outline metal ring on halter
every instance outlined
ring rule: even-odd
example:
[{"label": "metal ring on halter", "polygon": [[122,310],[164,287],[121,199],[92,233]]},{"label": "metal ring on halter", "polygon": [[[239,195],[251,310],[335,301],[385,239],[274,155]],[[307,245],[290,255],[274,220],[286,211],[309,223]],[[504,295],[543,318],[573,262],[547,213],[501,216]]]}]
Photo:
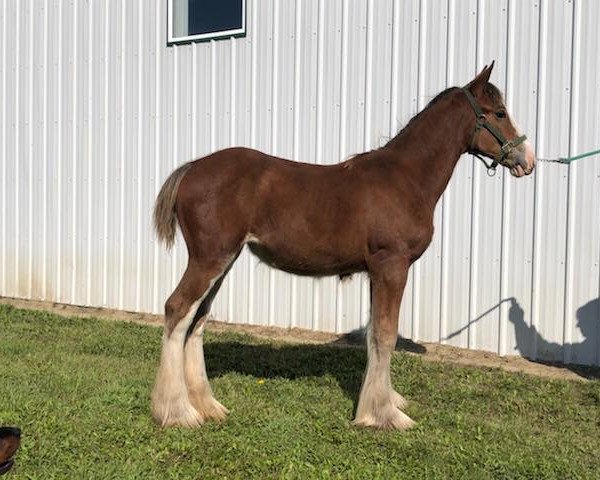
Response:
[{"label": "metal ring on halter", "polygon": [[487,175],[490,177],[494,177],[496,173],[497,170],[496,167],[488,167],[487,170]]}]

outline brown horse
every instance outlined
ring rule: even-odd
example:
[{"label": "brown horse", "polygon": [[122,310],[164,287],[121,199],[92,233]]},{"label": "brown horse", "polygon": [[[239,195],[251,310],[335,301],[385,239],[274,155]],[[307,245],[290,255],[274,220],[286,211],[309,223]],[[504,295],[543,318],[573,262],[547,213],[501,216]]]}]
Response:
[{"label": "brown horse", "polygon": [[179,167],[165,182],[156,201],[154,220],[159,239],[172,246],[178,222],[188,249],[188,265],[182,279],[166,303],[161,360],[152,397],[154,419],[163,426],[174,425],[196,426],[210,419],[223,419],[228,412],[213,396],[206,373],[201,339],[207,314],[223,279],[246,243],[257,257],[274,267],[300,275],[344,275],[367,270],[371,284],[372,314],[367,340],[368,358],[354,424],[384,428],[408,429],[414,422],[402,412],[407,401],[391,387],[390,360],[397,338],[399,309],[409,267],[422,255],[432,240],[434,207],[447,185],[458,160],[465,151],[486,156],[509,169],[515,177],[531,174],[536,161],[532,150],[519,134],[510,119],[499,90],[488,82],[493,64],[463,88],[451,88],[441,93],[384,147],[354,157],[340,164],[325,166],[293,162],[245,148],[226,149]]}]

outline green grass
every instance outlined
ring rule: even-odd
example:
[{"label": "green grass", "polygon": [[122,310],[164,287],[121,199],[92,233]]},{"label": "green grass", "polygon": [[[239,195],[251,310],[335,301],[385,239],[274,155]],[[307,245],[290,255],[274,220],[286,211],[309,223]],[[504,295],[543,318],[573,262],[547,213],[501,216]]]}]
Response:
[{"label": "green grass", "polygon": [[0,424],[16,424],[23,429],[23,440],[11,478],[67,479],[238,478],[406,478],[539,479],[600,478],[600,381],[587,382],[552,381],[503,371],[425,362],[418,357],[401,353],[395,354],[392,367],[395,386],[411,403],[407,413],[419,423],[415,429],[405,433],[373,431],[352,427],[351,421],[365,360],[364,349],[327,346],[277,344],[239,333],[207,334],[205,350],[208,370],[216,397],[232,411],[225,422],[194,429],[160,429],[150,421],[149,397],[159,356],[160,328],[104,320],[67,318],[0,305]]}]

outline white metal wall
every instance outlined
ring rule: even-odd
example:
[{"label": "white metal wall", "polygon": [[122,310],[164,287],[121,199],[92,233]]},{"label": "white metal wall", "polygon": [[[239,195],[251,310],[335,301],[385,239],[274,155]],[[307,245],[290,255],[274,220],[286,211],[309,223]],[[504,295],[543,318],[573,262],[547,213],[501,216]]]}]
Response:
[{"label": "white metal wall", "polygon": [[[334,163],[354,153],[380,146],[436,94],[447,86],[465,84],[486,62],[497,60],[492,80],[506,93],[508,106],[542,157],[577,153],[600,146],[599,2],[562,0],[249,0],[246,38],[167,47],[165,0],[0,0],[0,295],[159,313],[185,264],[186,253],[181,241],[169,255],[153,239],[150,222],[152,203],[162,182],[178,164],[230,145],[246,145],[285,157],[319,163]],[[434,243],[413,270],[402,306],[400,334],[417,340],[440,341],[459,346],[583,363],[600,363],[600,160],[591,159],[565,166],[541,164],[533,177],[517,180],[502,172],[490,179],[479,163],[464,157],[436,211]],[[213,311],[218,318],[233,322],[292,326],[342,332],[364,326],[368,317],[368,282],[359,275],[350,280],[299,278],[269,269],[244,252],[224,283]]]}]

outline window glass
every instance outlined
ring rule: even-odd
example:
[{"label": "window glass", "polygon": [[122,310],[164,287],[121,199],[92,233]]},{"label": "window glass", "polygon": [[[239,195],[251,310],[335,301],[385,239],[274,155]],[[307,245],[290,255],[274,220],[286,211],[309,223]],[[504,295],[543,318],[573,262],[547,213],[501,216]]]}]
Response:
[{"label": "window glass", "polygon": [[169,0],[169,42],[175,42],[201,40],[238,35],[243,35],[245,31],[245,0]]}]

